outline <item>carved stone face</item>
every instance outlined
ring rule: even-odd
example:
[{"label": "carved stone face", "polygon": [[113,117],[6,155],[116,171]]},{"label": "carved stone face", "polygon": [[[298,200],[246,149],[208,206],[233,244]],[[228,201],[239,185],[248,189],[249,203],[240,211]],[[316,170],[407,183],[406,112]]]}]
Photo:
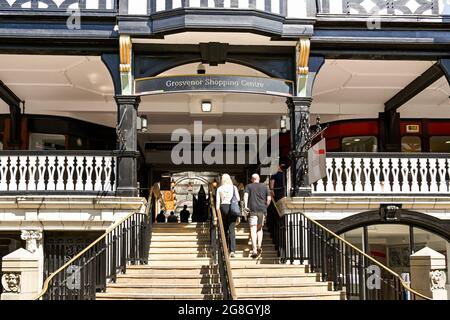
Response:
[{"label": "carved stone face", "polygon": [[7,273],[9,274],[4,274],[2,278],[2,284],[6,292],[10,292],[17,293],[20,291],[20,275],[15,273]]},{"label": "carved stone face", "polygon": [[432,290],[439,289],[445,289],[446,281],[446,275],[444,271],[438,270],[434,270],[436,271],[431,271],[430,274],[431,286]]}]

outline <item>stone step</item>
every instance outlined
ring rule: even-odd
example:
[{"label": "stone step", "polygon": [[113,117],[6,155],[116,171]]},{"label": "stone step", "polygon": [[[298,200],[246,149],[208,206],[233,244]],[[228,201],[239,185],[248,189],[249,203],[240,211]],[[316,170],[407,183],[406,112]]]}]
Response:
[{"label": "stone step", "polygon": [[300,277],[307,274],[306,269],[299,266],[296,268],[285,268],[280,265],[282,267],[277,268],[275,264],[268,267],[264,264],[255,264],[251,266],[243,264],[236,264],[232,263],[232,269],[233,277],[241,277],[252,276],[263,278],[269,277],[284,276],[296,276]]},{"label": "stone step", "polygon": [[221,294],[221,284],[192,284],[194,285],[186,284],[185,285],[179,284],[131,284],[109,284],[106,293],[135,294],[158,294],[162,293],[167,294],[183,294],[187,295],[192,294]]},{"label": "stone step", "polygon": [[149,278],[156,276],[164,276],[171,275],[172,279],[180,275],[181,278],[186,275],[190,275],[194,277],[199,276],[209,276],[217,274],[217,268],[209,266],[195,265],[175,265],[171,266],[167,265],[148,265],[143,268],[128,268],[125,276],[139,276]]},{"label": "stone step", "polygon": [[[209,248],[205,248],[201,249],[197,248],[152,248],[149,252],[149,256],[156,257],[180,256],[187,257],[210,257],[212,254],[212,250]],[[252,249],[248,248],[244,250],[236,250],[235,252],[236,258],[249,258],[251,255],[251,250]],[[265,258],[278,259],[278,253],[273,250],[264,250],[260,257]]]},{"label": "stone step", "polygon": [[149,266],[170,266],[174,267],[185,266],[193,266],[198,267],[209,266],[210,264],[210,259],[206,258],[207,259],[199,258],[198,259],[190,260],[163,260],[149,261]]},{"label": "stone step", "polygon": [[174,234],[169,236],[165,235],[153,235],[151,241],[154,242],[162,241],[163,242],[169,242],[178,241],[182,242],[187,241],[196,242],[194,241],[201,242],[210,241],[210,237],[208,233],[208,235],[184,235]]},{"label": "stone step", "polygon": [[183,253],[185,252],[177,253],[156,253],[152,251],[150,251],[149,256],[149,261],[164,260],[178,260],[176,261],[185,260],[189,260],[197,258],[209,258],[211,257],[211,253],[207,251],[208,252],[201,252]]},{"label": "stone step", "polygon": [[332,290],[332,285],[328,283],[314,282],[309,282],[310,283],[287,284],[289,283],[281,284],[277,283],[271,284],[255,284],[251,283],[243,284],[235,284],[236,291],[237,295],[246,294],[264,294],[279,293],[292,292],[317,293],[327,293],[331,288]]},{"label": "stone step", "polygon": [[302,292],[297,292],[287,291],[282,293],[251,293],[237,294],[238,300],[342,300],[342,296],[341,292],[333,292],[329,291],[329,292],[318,293]]},{"label": "stone step", "polygon": [[207,223],[154,223],[152,227],[153,230],[158,229],[194,229],[205,228],[209,228],[210,224],[209,222]]},{"label": "stone step", "polygon": [[161,239],[163,240],[154,241],[152,240],[150,247],[150,248],[154,248],[159,247],[157,248],[176,247],[180,248],[191,247],[208,247],[212,246],[210,240],[203,240],[183,241],[171,240],[165,239],[167,240]]},{"label": "stone step", "polygon": [[142,285],[163,285],[168,283],[172,284],[189,285],[204,284],[208,284],[219,283],[220,275],[204,274],[186,274],[168,271],[167,275],[161,274],[143,274],[141,273],[133,275],[120,275],[117,279],[117,284]]},{"label": "stone step", "polygon": [[222,300],[222,294],[197,294],[167,293],[152,294],[154,293],[147,294],[143,293],[142,294],[136,293],[125,293],[127,294],[119,293],[97,293],[96,298],[98,300]]},{"label": "stone step", "polygon": [[252,264],[256,265],[279,264],[279,258],[276,256],[266,256],[262,255],[259,257],[254,259],[250,257],[241,257],[237,256],[234,258],[230,258],[230,262],[232,267],[245,265]]},{"label": "stone step", "polygon": [[255,274],[244,274],[246,273],[237,274],[233,271],[233,277],[235,285],[238,286],[249,284],[259,285],[263,286],[269,284],[289,284],[291,285],[307,283],[312,283],[320,281],[320,275],[316,274],[308,274],[304,273],[296,274],[275,274],[275,273],[263,276]]}]

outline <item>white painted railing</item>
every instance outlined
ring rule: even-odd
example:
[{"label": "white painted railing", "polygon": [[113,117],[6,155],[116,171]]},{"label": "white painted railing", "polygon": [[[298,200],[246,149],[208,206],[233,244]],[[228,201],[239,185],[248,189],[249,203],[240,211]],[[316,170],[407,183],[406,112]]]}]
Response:
[{"label": "white painted railing", "polygon": [[327,154],[326,167],[327,177],[313,185],[313,194],[435,194],[450,193],[450,154],[422,154],[372,153],[361,154],[345,153],[338,154]]},{"label": "white painted railing", "polygon": [[309,12],[314,12],[314,10],[308,10],[308,6],[315,6],[314,1],[306,0],[128,0],[128,14],[143,14],[152,13],[181,8],[199,8],[222,9],[252,9],[285,16],[289,18],[300,18],[307,17]]},{"label": "white painted railing", "polygon": [[335,14],[358,15],[377,15],[381,16],[386,15],[400,16],[411,15],[421,16],[428,15],[446,15],[450,14],[450,4],[448,0],[319,0],[319,5],[318,12],[324,14]]},{"label": "white painted railing", "polygon": [[83,154],[79,152],[26,151],[22,152],[14,152],[2,151],[0,154],[0,194],[9,192],[12,193],[60,193],[64,194],[69,193],[113,193],[116,189],[116,157],[109,152],[86,152]]}]

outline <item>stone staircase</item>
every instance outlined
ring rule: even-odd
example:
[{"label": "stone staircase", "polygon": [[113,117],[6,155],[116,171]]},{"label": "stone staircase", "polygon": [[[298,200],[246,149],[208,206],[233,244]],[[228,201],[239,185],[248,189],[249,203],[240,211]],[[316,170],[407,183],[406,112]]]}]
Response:
[{"label": "stone staircase", "polygon": [[250,257],[251,251],[250,230],[247,223],[242,223],[237,227],[236,234],[237,242],[236,257],[231,259],[232,271],[236,290],[237,298],[241,300],[339,300],[344,297],[343,293],[331,291],[331,283],[321,282],[319,274],[309,273],[307,266],[280,264],[275,247],[269,233],[265,228],[264,232],[263,243],[262,247],[263,251],[260,257],[253,259]]},{"label": "stone staircase", "polygon": [[[116,283],[108,284],[106,292],[97,294],[97,300],[219,300],[223,298],[217,267],[212,266],[210,247],[209,224],[167,224],[154,224],[148,265],[128,266],[126,274],[118,275]],[[341,293],[330,291],[331,284],[320,282],[319,274],[309,273],[307,266],[291,265],[280,264],[275,247],[268,231],[264,230],[263,254],[257,259],[250,258],[251,246],[249,227],[245,222],[237,227],[237,243],[236,258],[231,258],[232,272],[238,299],[245,300],[302,300],[341,300]]]},{"label": "stone staircase", "polygon": [[209,223],[201,224],[167,224],[154,224],[148,265],[140,266],[129,266],[126,273],[118,276],[116,283],[109,284],[105,293],[97,294],[97,300],[208,300],[222,299],[221,288],[217,268],[211,265],[211,260],[209,230]]}]

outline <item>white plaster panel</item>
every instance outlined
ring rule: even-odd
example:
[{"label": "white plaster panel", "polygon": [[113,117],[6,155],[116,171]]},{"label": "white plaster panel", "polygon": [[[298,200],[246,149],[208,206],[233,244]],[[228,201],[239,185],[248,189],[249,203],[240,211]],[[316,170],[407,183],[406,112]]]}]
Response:
[{"label": "white plaster panel", "polygon": [[[129,1],[128,2],[128,13],[131,15],[143,15],[147,14],[147,0],[131,0]],[[159,0],[158,0],[158,2],[162,2]]]}]

